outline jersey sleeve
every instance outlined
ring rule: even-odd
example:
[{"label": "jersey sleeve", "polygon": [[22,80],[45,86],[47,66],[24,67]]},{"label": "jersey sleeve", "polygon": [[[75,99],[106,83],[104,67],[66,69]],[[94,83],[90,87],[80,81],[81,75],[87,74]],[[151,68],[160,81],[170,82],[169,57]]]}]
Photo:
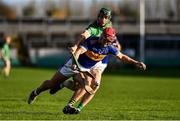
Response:
[{"label": "jersey sleeve", "polygon": [[89,36],[90,36],[94,35],[94,31],[95,31],[94,27],[90,26],[87,28],[86,28],[85,32],[86,30],[89,34]]},{"label": "jersey sleeve", "polygon": [[86,29],[86,31],[88,31],[90,36],[95,35],[96,35],[96,32],[98,28],[97,21],[95,21],[89,25]]},{"label": "jersey sleeve", "polygon": [[90,42],[90,41],[92,38],[93,37],[88,37],[90,38],[87,38],[84,42],[80,44],[80,47],[86,50],[88,50],[88,46]]},{"label": "jersey sleeve", "polygon": [[82,43],[81,43],[80,47],[87,51],[88,49],[87,42],[86,41]]},{"label": "jersey sleeve", "polygon": [[9,47],[8,44],[5,44],[3,48],[4,54],[5,54],[5,58],[7,61],[10,57]]},{"label": "jersey sleeve", "polygon": [[120,52],[117,48],[113,46],[109,46],[109,54],[115,55],[115,56],[119,54]]}]

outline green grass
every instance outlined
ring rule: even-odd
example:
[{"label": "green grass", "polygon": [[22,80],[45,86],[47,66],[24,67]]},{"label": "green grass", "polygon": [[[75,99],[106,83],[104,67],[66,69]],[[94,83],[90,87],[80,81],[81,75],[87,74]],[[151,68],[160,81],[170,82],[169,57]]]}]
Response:
[{"label": "green grass", "polygon": [[41,94],[33,105],[27,105],[27,98],[32,89],[33,89],[40,85],[43,80],[48,79],[53,75],[56,70],[50,69],[42,69],[20,68],[13,68],[10,78],[4,78],[0,77],[0,120],[23,120],[27,119],[36,120],[45,120],[49,119],[60,120],[113,120],[111,119],[118,120],[148,120],[152,119],[159,120],[180,120],[180,79],[178,75],[179,70],[174,78],[173,75],[169,76],[167,70],[158,71],[158,75],[152,73],[151,71],[143,73],[141,77],[141,72],[136,72],[134,75],[131,70],[129,76],[126,71],[121,71],[115,74],[107,74],[103,75],[101,86],[99,90],[92,101],[87,105],[79,115],[64,115],[62,112],[63,107],[65,106],[73,93],[71,90],[65,89],[52,96],[46,92]]}]

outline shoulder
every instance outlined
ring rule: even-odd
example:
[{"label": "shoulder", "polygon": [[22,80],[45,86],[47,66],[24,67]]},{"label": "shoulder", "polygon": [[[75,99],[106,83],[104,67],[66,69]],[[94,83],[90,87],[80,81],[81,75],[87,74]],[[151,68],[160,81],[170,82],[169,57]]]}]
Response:
[{"label": "shoulder", "polygon": [[98,27],[98,25],[97,21],[93,21],[88,27]]},{"label": "shoulder", "polygon": [[93,35],[97,35],[97,32],[99,28],[98,27],[97,21],[95,21],[89,25],[86,29],[86,31],[91,35],[89,36]]},{"label": "shoulder", "polygon": [[106,24],[105,24],[104,28],[111,27],[112,27],[112,22],[110,21]]},{"label": "shoulder", "polygon": [[[91,23],[86,29],[93,28],[98,28],[99,26],[97,21],[95,21]],[[112,27],[112,22],[110,20],[104,27],[104,28],[111,27]]]},{"label": "shoulder", "polygon": [[86,29],[92,29],[95,28],[93,29],[98,28],[98,24],[97,21],[95,21],[91,23]]},{"label": "shoulder", "polygon": [[116,55],[119,51],[115,46],[111,45],[109,46],[108,47],[109,53]]},{"label": "shoulder", "polygon": [[114,45],[110,45],[107,47],[111,50],[117,50],[117,49]]}]

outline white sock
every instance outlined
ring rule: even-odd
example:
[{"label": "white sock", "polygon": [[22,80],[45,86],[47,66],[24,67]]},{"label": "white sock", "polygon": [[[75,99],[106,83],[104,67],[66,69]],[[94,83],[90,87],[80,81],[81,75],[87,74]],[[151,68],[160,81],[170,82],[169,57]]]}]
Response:
[{"label": "white sock", "polygon": [[34,93],[36,95],[38,95],[36,90],[35,88]]}]

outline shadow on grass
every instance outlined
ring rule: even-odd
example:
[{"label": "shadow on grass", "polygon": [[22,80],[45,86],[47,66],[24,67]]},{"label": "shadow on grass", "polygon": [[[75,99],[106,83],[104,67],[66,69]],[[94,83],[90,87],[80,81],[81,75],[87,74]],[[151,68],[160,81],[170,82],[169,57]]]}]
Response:
[{"label": "shadow on grass", "polygon": [[[141,76],[150,77],[148,76],[155,77],[163,77],[176,78],[180,78],[180,67],[148,67],[147,65],[147,70],[145,71],[141,71],[137,69],[132,66],[116,66],[115,68],[113,67],[114,68],[109,68],[109,67],[105,69],[105,73],[104,74],[116,75],[133,76]],[[32,68],[28,67],[29,68],[24,68],[20,67],[19,69],[23,69],[30,70],[28,69],[35,70],[45,70],[49,71],[50,70],[55,71],[58,69],[52,68],[44,68],[40,67],[36,68]],[[15,68],[18,69],[18,67]]]},{"label": "shadow on grass", "polygon": [[24,99],[18,98],[0,98],[0,102],[15,101],[24,101]]},{"label": "shadow on grass", "polygon": [[27,115],[58,115],[61,113],[57,112],[53,112],[55,113],[49,112],[34,112],[20,111],[11,112],[13,111],[10,112],[6,111],[7,112],[3,111],[0,111],[0,114],[3,115],[10,115],[8,114],[17,115],[24,115],[22,114]]},{"label": "shadow on grass", "polygon": [[116,75],[131,76],[137,76],[152,77],[160,77],[175,78],[180,78],[180,68],[150,68],[144,71],[136,70],[138,69],[128,68],[121,68],[119,69],[106,69],[105,74],[110,75]]}]

